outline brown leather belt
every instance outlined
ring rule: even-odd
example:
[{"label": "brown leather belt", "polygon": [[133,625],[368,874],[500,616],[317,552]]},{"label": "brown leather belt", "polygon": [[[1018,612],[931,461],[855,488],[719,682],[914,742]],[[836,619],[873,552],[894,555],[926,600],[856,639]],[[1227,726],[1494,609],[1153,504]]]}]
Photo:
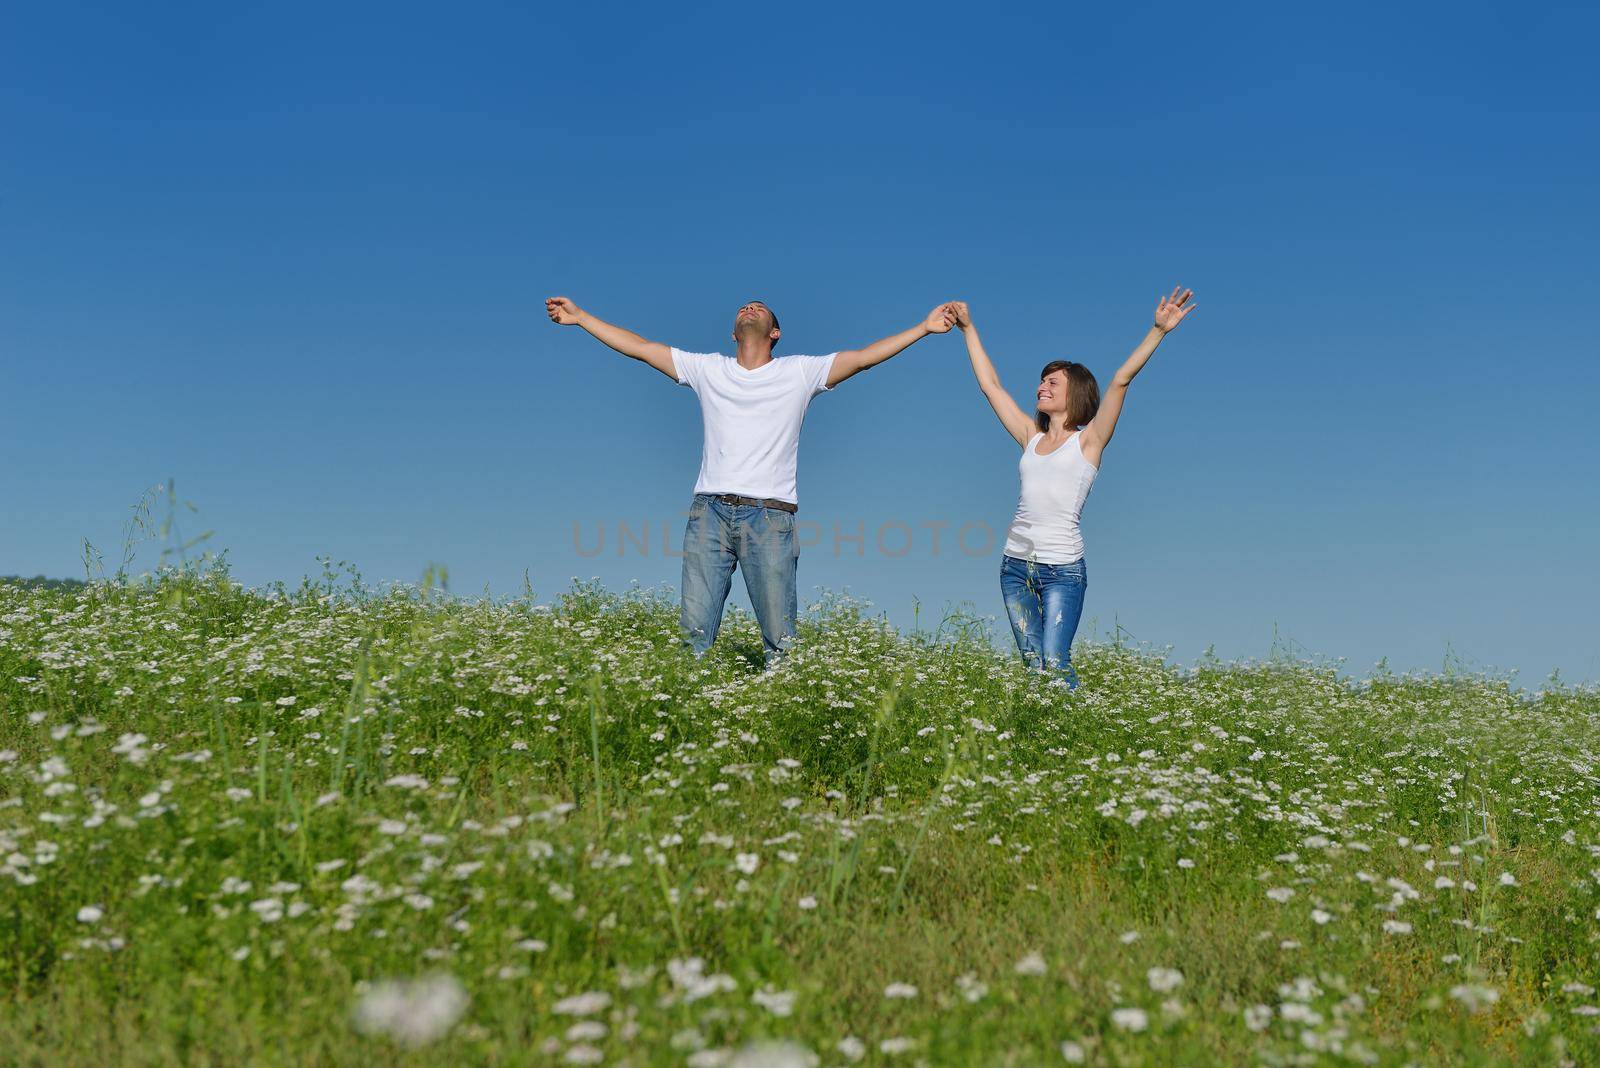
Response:
[{"label": "brown leather belt", "polygon": [[708,494],[709,498],[728,505],[761,507],[776,509],[792,514],[797,513],[798,509],[796,504],[776,499],[760,499],[730,494]]}]

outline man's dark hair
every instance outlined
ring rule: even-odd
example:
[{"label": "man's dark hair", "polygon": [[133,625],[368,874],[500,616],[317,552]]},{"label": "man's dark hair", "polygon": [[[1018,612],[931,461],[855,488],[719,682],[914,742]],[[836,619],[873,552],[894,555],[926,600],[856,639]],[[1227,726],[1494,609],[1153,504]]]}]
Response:
[{"label": "man's dark hair", "polygon": [[[1100,390],[1094,375],[1086,366],[1072,361],[1056,360],[1046,364],[1040,372],[1041,382],[1053,372],[1060,371],[1067,377],[1069,385],[1068,410],[1066,414],[1066,425],[1075,428],[1085,426],[1094,418],[1100,403]],[[1036,411],[1036,424],[1041,432],[1048,432],[1050,423],[1049,416],[1041,411]]]}]

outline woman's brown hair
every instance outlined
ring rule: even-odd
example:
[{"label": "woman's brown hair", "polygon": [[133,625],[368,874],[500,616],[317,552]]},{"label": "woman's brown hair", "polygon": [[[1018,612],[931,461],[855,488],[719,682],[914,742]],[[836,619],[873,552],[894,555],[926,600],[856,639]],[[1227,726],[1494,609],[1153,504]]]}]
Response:
[{"label": "woman's brown hair", "polygon": [[[1097,381],[1091,371],[1079,362],[1056,360],[1046,364],[1039,374],[1041,382],[1053,372],[1060,371],[1065,374],[1069,385],[1068,408],[1066,415],[1066,425],[1076,428],[1086,425],[1094,418],[1100,403],[1100,391]],[[1041,432],[1048,432],[1050,424],[1049,416],[1041,411],[1036,411],[1035,422]]]}]

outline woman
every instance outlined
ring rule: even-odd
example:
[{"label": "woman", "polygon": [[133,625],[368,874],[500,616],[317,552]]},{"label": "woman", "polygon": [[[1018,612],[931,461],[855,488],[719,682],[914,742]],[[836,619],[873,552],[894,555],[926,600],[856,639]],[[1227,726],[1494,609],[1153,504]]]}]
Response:
[{"label": "woman", "polygon": [[1037,669],[1056,673],[1074,690],[1078,680],[1070,659],[1070,647],[1081,616],[1087,577],[1079,524],[1080,512],[1099,470],[1104,449],[1111,439],[1129,386],[1164,338],[1195,308],[1192,291],[1176,289],[1159,301],[1150,331],[1117,372],[1103,398],[1093,374],[1082,364],[1059,360],[1044,365],[1036,395],[1038,408],[1031,419],[1002,387],[965,303],[956,303],[957,326],[963,331],[973,372],[998,419],[1024,451],[1020,462],[1021,492],[1016,515],[1008,531],[1001,571],[1001,587],[1014,635],[1026,663]]}]

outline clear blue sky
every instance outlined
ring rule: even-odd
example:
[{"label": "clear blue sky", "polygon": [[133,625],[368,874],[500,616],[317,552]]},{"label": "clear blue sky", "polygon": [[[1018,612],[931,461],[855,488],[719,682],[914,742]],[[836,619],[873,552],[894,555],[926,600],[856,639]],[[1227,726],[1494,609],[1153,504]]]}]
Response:
[{"label": "clear blue sky", "polygon": [[[1078,357],[1106,378],[1143,332],[1158,291],[1191,284],[1201,305],[1140,378],[1085,515],[1090,581],[1086,623],[1193,655],[1264,655],[1277,633],[1351,666],[1438,667],[1448,645],[1477,666],[1600,679],[1598,443],[1599,17],[1578,5],[1084,6],[510,5],[98,5],[10,6],[0,39],[0,571],[76,575],[84,536],[114,552],[127,507],[146,486],[171,475],[246,582],[299,578],[324,553],[356,562],[370,580],[417,580],[429,560],[448,564],[456,592],[516,592],[525,568],[546,597],[577,576],[676,585],[678,564],[661,552],[663,523],[676,541],[698,464],[700,425],[693,394],[543,317],[540,299],[556,292],[652,338],[703,351],[723,346],[736,305],[758,295],[780,312],[788,352],[828,353],[904,328],[947,297],[970,300],[1006,384],[1026,400],[1047,358]],[[962,602],[998,615],[997,555],[932,554],[930,522],[1006,524],[1016,500],[1016,452],[972,384],[958,337],[933,338],[814,403],[801,444],[802,517],[822,524],[823,544],[802,556],[801,588],[850,589],[904,624]],[[650,523],[650,554],[616,555],[617,522]],[[912,526],[912,551],[890,558],[871,545],[882,523]],[[867,528],[867,553],[833,553],[832,525]],[[602,555],[575,551],[573,523],[609,528]]]}]

